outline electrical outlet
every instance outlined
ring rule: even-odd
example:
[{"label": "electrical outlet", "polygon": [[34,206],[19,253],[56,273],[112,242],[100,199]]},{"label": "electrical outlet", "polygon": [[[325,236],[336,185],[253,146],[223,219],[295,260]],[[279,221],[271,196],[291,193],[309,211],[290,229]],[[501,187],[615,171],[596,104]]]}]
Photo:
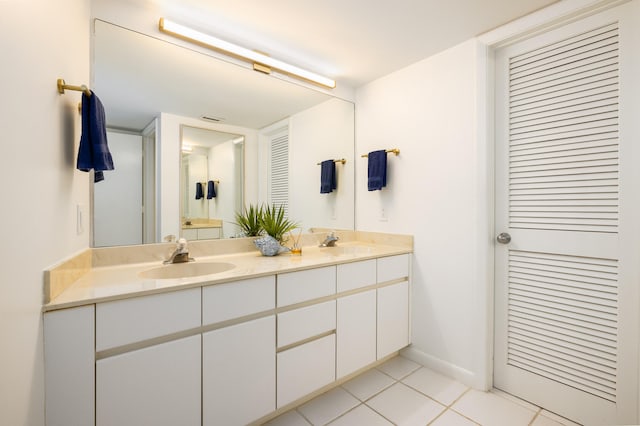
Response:
[{"label": "electrical outlet", "polygon": [[388,220],[388,218],[387,213],[385,208],[383,206],[380,211],[380,216],[379,220],[382,222],[387,222]]}]

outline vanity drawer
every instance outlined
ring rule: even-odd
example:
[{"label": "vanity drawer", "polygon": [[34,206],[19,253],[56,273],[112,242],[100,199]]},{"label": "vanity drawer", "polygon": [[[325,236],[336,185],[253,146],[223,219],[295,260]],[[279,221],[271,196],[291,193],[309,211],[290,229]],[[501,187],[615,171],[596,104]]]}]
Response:
[{"label": "vanity drawer", "polygon": [[313,299],[333,295],[336,293],[336,266],[326,267],[313,269],[302,271],[280,274],[277,277],[277,306],[280,307],[302,302]]},{"label": "vanity drawer", "polygon": [[185,290],[96,304],[96,350],[99,351],[145,340],[201,326],[201,288],[194,288]]},{"label": "vanity drawer", "polygon": [[278,319],[277,346],[280,348],[336,329],[336,300],[326,302],[278,314]]},{"label": "vanity drawer", "polygon": [[275,276],[269,276],[204,287],[202,295],[202,307],[203,325],[207,325],[269,310],[275,309]]},{"label": "vanity drawer", "polygon": [[330,383],[335,380],[335,333],[322,338],[277,354],[277,408],[280,408]]},{"label": "vanity drawer", "polygon": [[339,293],[364,287],[376,284],[376,259],[369,260],[337,265],[337,292]]},{"label": "vanity drawer", "polygon": [[380,283],[397,279],[407,278],[409,275],[409,255],[404,254],[394,256],[379,258],[377,260],[377,282]]},{"label": "vanity drawer", "polygon": [[220,231],[221,233],[221,228],[199,228],[197,231],[197,238],[200,239],[217,239],[221,238]]}]

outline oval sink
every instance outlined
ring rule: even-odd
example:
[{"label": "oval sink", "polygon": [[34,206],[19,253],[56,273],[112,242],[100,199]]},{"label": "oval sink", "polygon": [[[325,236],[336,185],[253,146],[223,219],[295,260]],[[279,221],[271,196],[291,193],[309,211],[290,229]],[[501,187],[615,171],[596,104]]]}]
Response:
[{"label": "oval sink", "polygon": [[205,262],[201,263],[195,262],[190,262],[188,263],[183,263],[169,264],[146,270],[139,273],[138,276],[142,278],[157,279],[172,279],[201,276],[223,272],[235,268],[234,264],[222,262]]}]

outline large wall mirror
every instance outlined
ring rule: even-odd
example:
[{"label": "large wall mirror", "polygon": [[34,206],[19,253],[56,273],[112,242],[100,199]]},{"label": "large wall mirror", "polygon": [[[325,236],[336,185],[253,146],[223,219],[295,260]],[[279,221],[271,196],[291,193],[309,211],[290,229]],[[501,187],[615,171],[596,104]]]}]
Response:
[{"label": "large wall mirror", "polygon": [[[304,229],[314,227],[354,229],[354,107],[352,103],[302,85],[279,79],[212,57],[198,48],[191,48],[162,39],[159,35],[144,34],[99,20],[94,20],[92,87],[104,105],[107,118],[108,138],[116,169],[105,174],[105,181],[95,184],[93,194],[93,243],[95,247],[163,242],[170,235],[195,239],[236,237],[238,232],[233,225],[235,212],[247,204],[272,203],[275,191],[272,145],[284,137],[287,142],[286,165],[288,215]],[[320,162],[328,159],[345,159],[346,163],[337,163],[338,188],[331,194],[320,194]],[[211,182],[216,195],[207,199]],[[201,185],[204,197],[195,199]],[[191,153],[183,152],[185,145],[191,148]]]}]

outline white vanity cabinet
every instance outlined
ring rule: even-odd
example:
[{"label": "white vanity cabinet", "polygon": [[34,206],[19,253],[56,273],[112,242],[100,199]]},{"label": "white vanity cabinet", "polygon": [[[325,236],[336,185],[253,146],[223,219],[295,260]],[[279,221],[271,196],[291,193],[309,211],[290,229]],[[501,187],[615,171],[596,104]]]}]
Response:
[{"label": "white vanity cabinet", "polygon": [[215,284],[196,284],[189,288],[98,303],[46,312],[44,319],[46,395],[46,421],[48,426],[210,425],[241,425],[254,423],[290,406],[315,392],[328,389],[339,380],[368,367],[409,344],[409,302],[410,256],[403,254],[324,266]]},{"label": "white vanity cabinet", "polygon": [[[409,324],[409,255],[399,255],[377,259],[377,276],[378,284],[384,285],[377,290],[377,359],[381,359],[388,355],[405,347],[410,343]],[[390,284],[384,286],[388,281]]]},{"label": "white vanity cabinet", "polygon": [[[274,309],[275,305],[275,276],[269,276],[212,286],[203,288],[203,326],[206,331],[210,326],[215,329],[203,332],[202,371],[203,425],[245,425],[268,414],[276,409],[276,329]],[[250,319],[259,314],[266,315],[256,319]],[[225,325],[236,321],[233,325]]]},{"label": "white vanity cabinet", "polygon": [[299,304],[311,304],[296,309],[286,310],[278,314],[277,393],[277,407],[280,408],[334,381],[336,360],[335,353],[336,342],[335,338],[336,326],[336,300],[323,301],[323,298],[332,297],[336,292],[336,266],[327,267],[277,275],[277,300],[278,308]]},{"label": "white vanity cabinet", "polygon": [[[347,375],[376,361],[376,289],[372,289],[365,291],[337,298],[337,326],[336,375],[338,379]],[[342,293],[360,289],[376,284],[376,259],[337,265],[337,286],[338,296]]]},{"label": "white vanity cabinet", "polygon": [[118,426],[147,424],[160,425],[200,425],[201,395],[201,337],[197,335],[181,338],[167,336],[201,327],[201,288],[194,288],[185,290],[101,303],[96,305],[96,400],[96,426]]},{"label": "white vanity cabinet", "polygon": [[127,426],[152,425],[156,426],[193,425],[201,425],[201,337],[196,335],[148,347],[99,360],[96,364],[96,426]]}]

